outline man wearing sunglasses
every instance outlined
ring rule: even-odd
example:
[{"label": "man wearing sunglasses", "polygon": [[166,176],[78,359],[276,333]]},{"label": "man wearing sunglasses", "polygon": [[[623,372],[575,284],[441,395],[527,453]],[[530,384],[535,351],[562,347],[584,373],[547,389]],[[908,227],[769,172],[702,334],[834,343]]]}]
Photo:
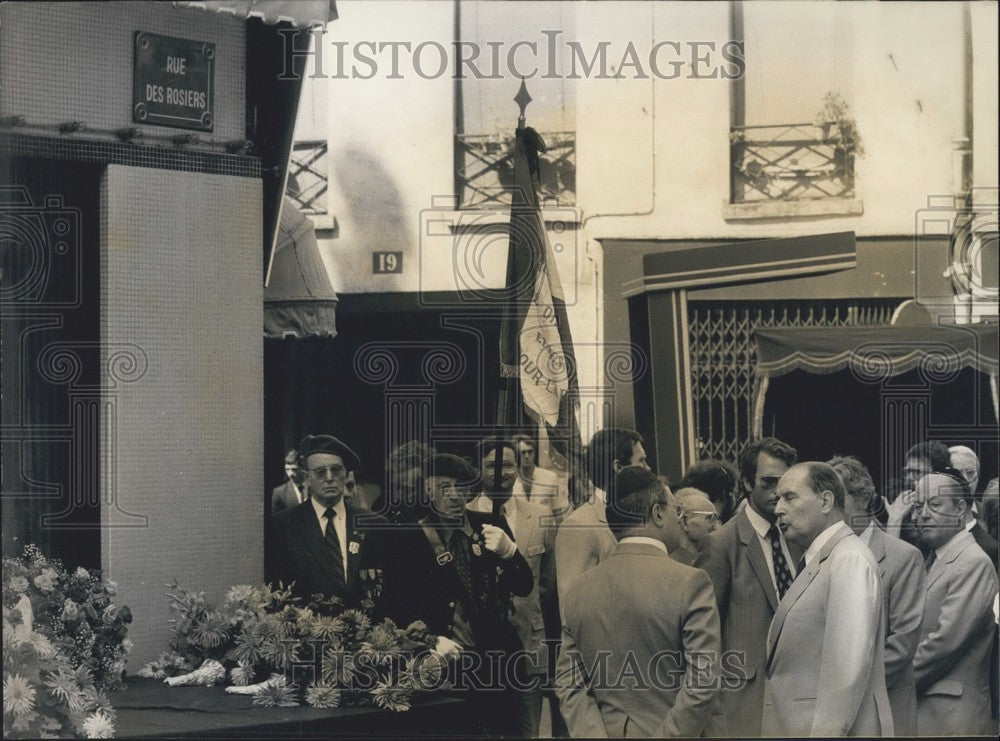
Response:
[{"label": "man wearing sunglasses", "polygon": [[269,582],[294,583],[293,593],[306,599],[317,593],[325,598],[339,598],[346,607],[359,607],[363,600],[376,600],[380,594],[379,574],[382,563],[381,537],[386,521],[379,516],[356,508],[345,496],[351,476],[360,466],[360,459],[347,445],[331,435],[307,435],[299,445],[300,457],[311,497],[301,504],[273,515],[269,521],[266,571]]},{"label": "man wearing sunglasses", "polygon": [[701,543],[708,534],[715,531],[721,524],[719,515],[706,493],[695,488],[689,487],[678,490],[674,495],[677,505],[679,521],[683,535],[681,545],[670,553],[671,557],[680,562],[689,565],[693,564]]}]

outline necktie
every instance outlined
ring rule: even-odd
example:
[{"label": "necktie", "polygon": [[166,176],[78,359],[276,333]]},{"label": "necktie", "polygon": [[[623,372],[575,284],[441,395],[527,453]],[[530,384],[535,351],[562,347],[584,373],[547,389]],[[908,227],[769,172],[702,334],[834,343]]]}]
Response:
[{"label": "necktie", "polygon": [[772,525],[768,532],[771,545],[774,571],[778,592],[779,599],[783,598],[791,584],[793,579],[782,549],[780,542],[779,530],[776,525]]},{"label": "necktie", "polygon": [[930,571],[936,559],[936,551],[932,550],[928,554],[925,558],[925,569],[928,573]]},{"label": "necktie", "polygon": [[803,555],[799,560],[797,564],[797,568],[795,577],[793,579],[798,577],[806,568],[806,564],[805,555]]},{"label": "necktie", "polygon": [[468,541],[461,529],[455,528],[452,532],[449,542],[449,549],[453,556],[453,560],[466,597],[471,597],[472,593],[472,587],[471,568]]},{"label": "necktie", "polygon": [[324,517],[327,521],[326,531],[324,539],[330,554],[333,567],[337,578],[335,583],[337,587],[342,588],[346,587],[344,576],[344,569],[343,556],[339,539],[334,524],[336,513],[332,507],[327,507],[324,513]]}]

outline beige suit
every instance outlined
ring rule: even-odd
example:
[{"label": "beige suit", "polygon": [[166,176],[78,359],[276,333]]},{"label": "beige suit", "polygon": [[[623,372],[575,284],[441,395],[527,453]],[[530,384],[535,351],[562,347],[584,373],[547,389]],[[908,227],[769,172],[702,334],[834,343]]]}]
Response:
[{"label": "beige suit", "polygon": [[998,590],[996,574],[990,560],[967,531],[961,531],[942,547],[926,577],[927,593],[920,640],[914,660],[917,694],[918,734],[935,736],[954,735],[996,734],[997,728],[990,720],[989,670],[994,629],[993,602]]},{"label": "beige suit", "polygon": [[[704,538],[701,542],[695,565],[708,573],[713,583],[722,626],[723,668],[725,680],[724,690],[720,695],[720,704],[708,727],[708,735],[747,737],[760,736],[764,686],[764,666],[766,659],[766,640],[770,624],[779,600],[759,539],[744,509],[740,510],[730,521]],[[789,543],[792,559],[797,560],[802,554]]]},{"label": "beige suit", "polygon": [[895,735],[908,736],[917,734],[917,713],[913,658],[918,645],[926,591],[923,558],[917,548],[893,536],[887,534],[876,526],[873,530],[869,547],[879,567],[883,596],[883,613],[885,620],[885,672],[886,686],[892,712]]},{"label": "beige suit", "polygon": [[617,545],[617,540],[607,525],[605,513],[605,504],[598,500],[580,506],[565,519],[558,528],[555,546],[558,594],[561,606],[569,588],[578,577],[598,564],[613,553]]},{"label": "beige suit", "polygon": [[879,570],[872,553],[843,522],[795,580],[777,607],[769,632],[762,730],[763,736],[870,736],[893,735],[892,718],[884,678],[884,628]]},{"label": "beige suit", "polygon": [[560,707],[572,737],[697,737],[704,730],[711,704],[718,691],[719,621],[710,581],[702,571],[675,562],[653,544],[626,540],[606,559],[576,580],[569,590],[563,612],[563,645],[559,656],[556,684]]}]

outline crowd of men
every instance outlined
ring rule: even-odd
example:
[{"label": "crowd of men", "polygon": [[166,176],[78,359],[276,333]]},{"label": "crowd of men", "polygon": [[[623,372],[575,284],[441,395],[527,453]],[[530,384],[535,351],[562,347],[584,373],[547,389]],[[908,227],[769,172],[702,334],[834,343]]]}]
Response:
[{"label": "crowd of men", "polygon": [[740,737],[996,735],[997,725],[998,604],[997,479],[978,495],[979,461],[971,448],[926,441],[908,450],[899,490],[881,496],[863,462],[850,456],[800,463],[795,448],[772,437],[747,443],[736,467],[718,460],[693,464],[674,490],[648,467],[642,437],[634,431],[611,427],[596,433],[585,450],[586,499],[574,507],[565,475],[540,467],[533,438],[482,440],[474,458],[462,458],[413,441],[392,451],[387,462],[385,491],[374,503],[364,502],[354,476],[361,468],[358,455],[333,435],[308,436],[285,459],[288,482],[273,491],[266,560],[268,580],[294,585],[296,595],[334,597],[345,607],[364,607],[403,626],[420,619],[437,638],[435,656],[452,689],[463,693],[484,735],[537,737],[546,703],[553,736]]}]

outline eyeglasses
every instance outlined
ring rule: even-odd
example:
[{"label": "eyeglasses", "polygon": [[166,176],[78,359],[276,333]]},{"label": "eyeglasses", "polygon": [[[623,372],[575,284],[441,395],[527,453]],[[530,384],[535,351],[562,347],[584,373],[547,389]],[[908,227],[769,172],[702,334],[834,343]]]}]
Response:
[{"label": "eyeglasses", "polygon": [[684,511],[684,514],[698,514],[707,516],[708,522],[719,522],[720,520],[718,513],[713,510],[711,511],[694,510]]},{"label": "eyeglasses", "polygon": [[346,467],[341,464],[336,464],[329,466],[312,468],[308,469],[309,473],[320,479],[325,479],[329,477],[333,478],[337,478],[346,474]]}]

